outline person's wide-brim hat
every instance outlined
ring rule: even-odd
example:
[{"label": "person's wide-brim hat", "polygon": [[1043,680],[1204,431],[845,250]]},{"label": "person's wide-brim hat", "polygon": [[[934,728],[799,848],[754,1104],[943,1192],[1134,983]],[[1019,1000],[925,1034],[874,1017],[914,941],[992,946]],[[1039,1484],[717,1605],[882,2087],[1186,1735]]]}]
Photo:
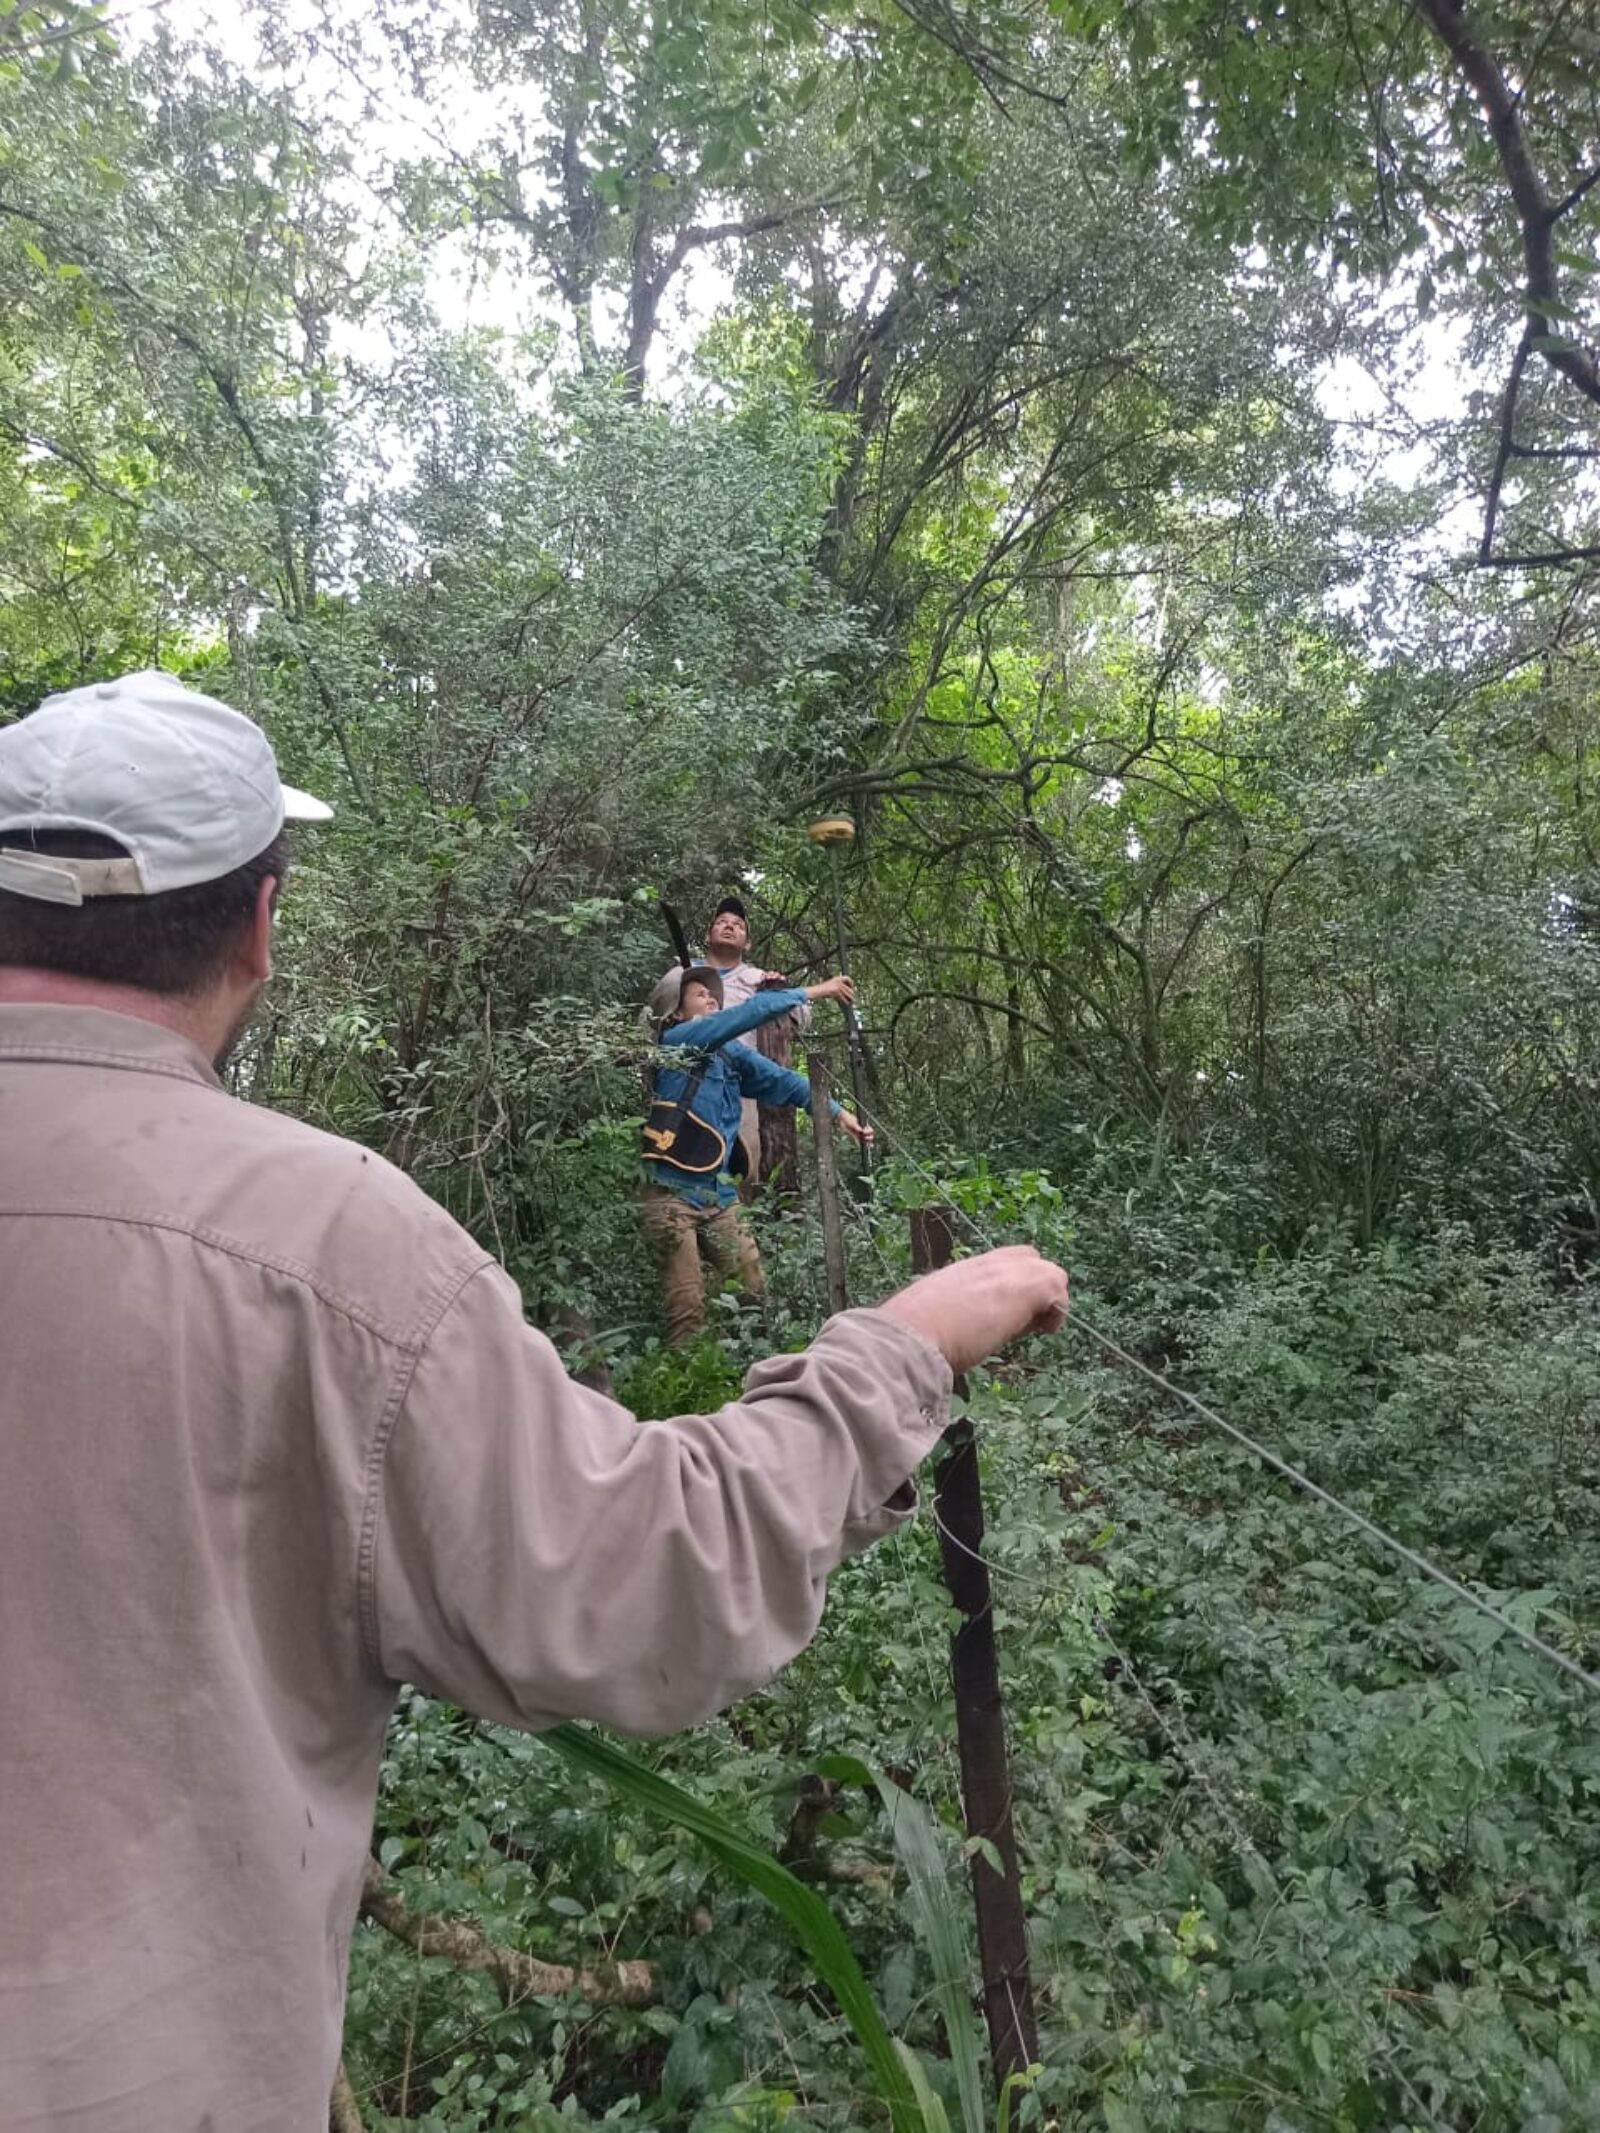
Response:
[{"label": "person's wide-brim hat", "polygon": [[665,1022],[679,1011],[684,987],[692,980],[700,983],[712,992],[720,1007],[724,998],[724,986],[721,973],[711,966],[699,965],[679,968],[666,974],[652,990],[649,1009],[652,1020],[657,1023]]}]

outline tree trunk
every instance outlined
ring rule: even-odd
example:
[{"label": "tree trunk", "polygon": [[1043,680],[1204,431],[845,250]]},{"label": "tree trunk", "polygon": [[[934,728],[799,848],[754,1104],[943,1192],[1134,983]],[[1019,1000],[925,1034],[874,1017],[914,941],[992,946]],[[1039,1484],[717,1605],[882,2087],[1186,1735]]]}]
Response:
[{"label": "tree trunk", "polygon": [[[782,1196],[798,1197],[801,1188],[795,1111],[791,1108],[760,1105],[759,1110],[760,1160],[760,1181]],[[754,1032],[754,1043],[766,1058],[785,1068],[792,1066],[795,1029],[794,1017],[785,1015]]]}]

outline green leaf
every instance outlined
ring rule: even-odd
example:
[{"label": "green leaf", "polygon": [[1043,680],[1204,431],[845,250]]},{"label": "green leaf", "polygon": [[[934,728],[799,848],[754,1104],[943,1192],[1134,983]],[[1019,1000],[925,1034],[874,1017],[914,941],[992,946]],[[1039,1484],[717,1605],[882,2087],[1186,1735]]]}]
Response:
[{"label": "green leaf", "polygon": [[858,1758],[845,1754],[831,1754],[817,1759],[813,1766],[817,1774],[834,1782],[871,1790],[877,1781],[869,1765]]},{"label": "green leaf", "polygon": [[724,176],[736,164],[738,152],[737,145],[729,135],[717,134],[708,139],[701,153],[699,172],[702,181]]},{"label": "green leaf", "polygon": [[897,2133],[916,2133],[927,2124],[902,2059],[881,2018],[855,1957],[828,1906],[768,1853],[721,1816],[594,1733],[570,1724],[540,1735],[543,1744],[579,1770],[604,1782],[618,1795],[660,1819],[697,1837],[725,1868],[773,1905],[809,1956],[845,2014],[865,2052]]},{"label": "green leaf", "polygon": [[1010,2133],[1011,2112],[1013,2096],[1023,2094],[1030,2090],[1042,2068],[1036,2064],[1021,2072],[1014,2072],[1007,2076],[1000,2093],[996,2123],[996,2133]]},{"label": "green leaf", "polygon": [[983,2098],[982,2049],[972,2000],[973,1968],[965,1926],[964,1891],[952,1878],[930,1817],[922,1804],[880,1773],[875,1781],[887,1812],[896,1849],[906,1870],[912,1915],[934,1971],[933,1998],[940,2010],[961,2104],[964,2133],[986,2133],[986,2112]]},{"label": "green leaf", "polygon": [[948,2117],[942,2102],[933,2090],[920,2060],[903,2041],[896,2039],[896,2048],[917,2101],[927,2133],[950,2133]]},{"label": "green leaf", "polygon": [[963,1857],[969,1861],[975,1856],[981,1857],[995,1874],[1003,1876],[1005,1870],[1003,1860],[997,1848],[991,1839],[981,1834],[968,1837],[962,1848]]}]

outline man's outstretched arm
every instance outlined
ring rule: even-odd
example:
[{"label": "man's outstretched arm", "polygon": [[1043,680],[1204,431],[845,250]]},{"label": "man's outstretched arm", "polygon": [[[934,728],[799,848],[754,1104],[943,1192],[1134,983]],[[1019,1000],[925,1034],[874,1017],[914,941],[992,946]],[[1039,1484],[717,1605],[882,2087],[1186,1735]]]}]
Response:
[{"label": "man's outstretched arm", "polygon": [[990,1255],[928,1277],[885,1306],[831,1319],[807,1352],[758,1364],[739,1399],[714,1414],[640,1425],[624,1408],[569,1381],[551,1344],[524,1323],[516,1287],[493,1267],[469,1279],[423,1348],[374,1462],[362,1612],[371,1655],[391,1678],[413,1680],[495,1720],[533,1727],[585,1717],[637,1734],[669,1733],[700,1720],[766,1681],[811,1640],[821,1614],[829,1571],[909,1515],[914,1499],[904,1485],[945,1427],[951,1372],[1028,1328],[1058,1323],[1066,1303],[1066,1277],[1030,1251]]}]

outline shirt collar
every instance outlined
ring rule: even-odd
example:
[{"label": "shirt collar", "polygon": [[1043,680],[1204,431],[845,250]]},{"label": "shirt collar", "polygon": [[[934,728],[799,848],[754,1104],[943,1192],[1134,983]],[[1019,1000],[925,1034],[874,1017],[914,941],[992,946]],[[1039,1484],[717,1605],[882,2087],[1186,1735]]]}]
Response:
[{"label": "shirt collar", "polygon": [[97,1008],[54,1004],[0,1003],[0,1061],[46,1060],[164,1074],[220,1089],[222,1085],[210,1062],[192,1041],[175,1031],[139,1017]]}]

